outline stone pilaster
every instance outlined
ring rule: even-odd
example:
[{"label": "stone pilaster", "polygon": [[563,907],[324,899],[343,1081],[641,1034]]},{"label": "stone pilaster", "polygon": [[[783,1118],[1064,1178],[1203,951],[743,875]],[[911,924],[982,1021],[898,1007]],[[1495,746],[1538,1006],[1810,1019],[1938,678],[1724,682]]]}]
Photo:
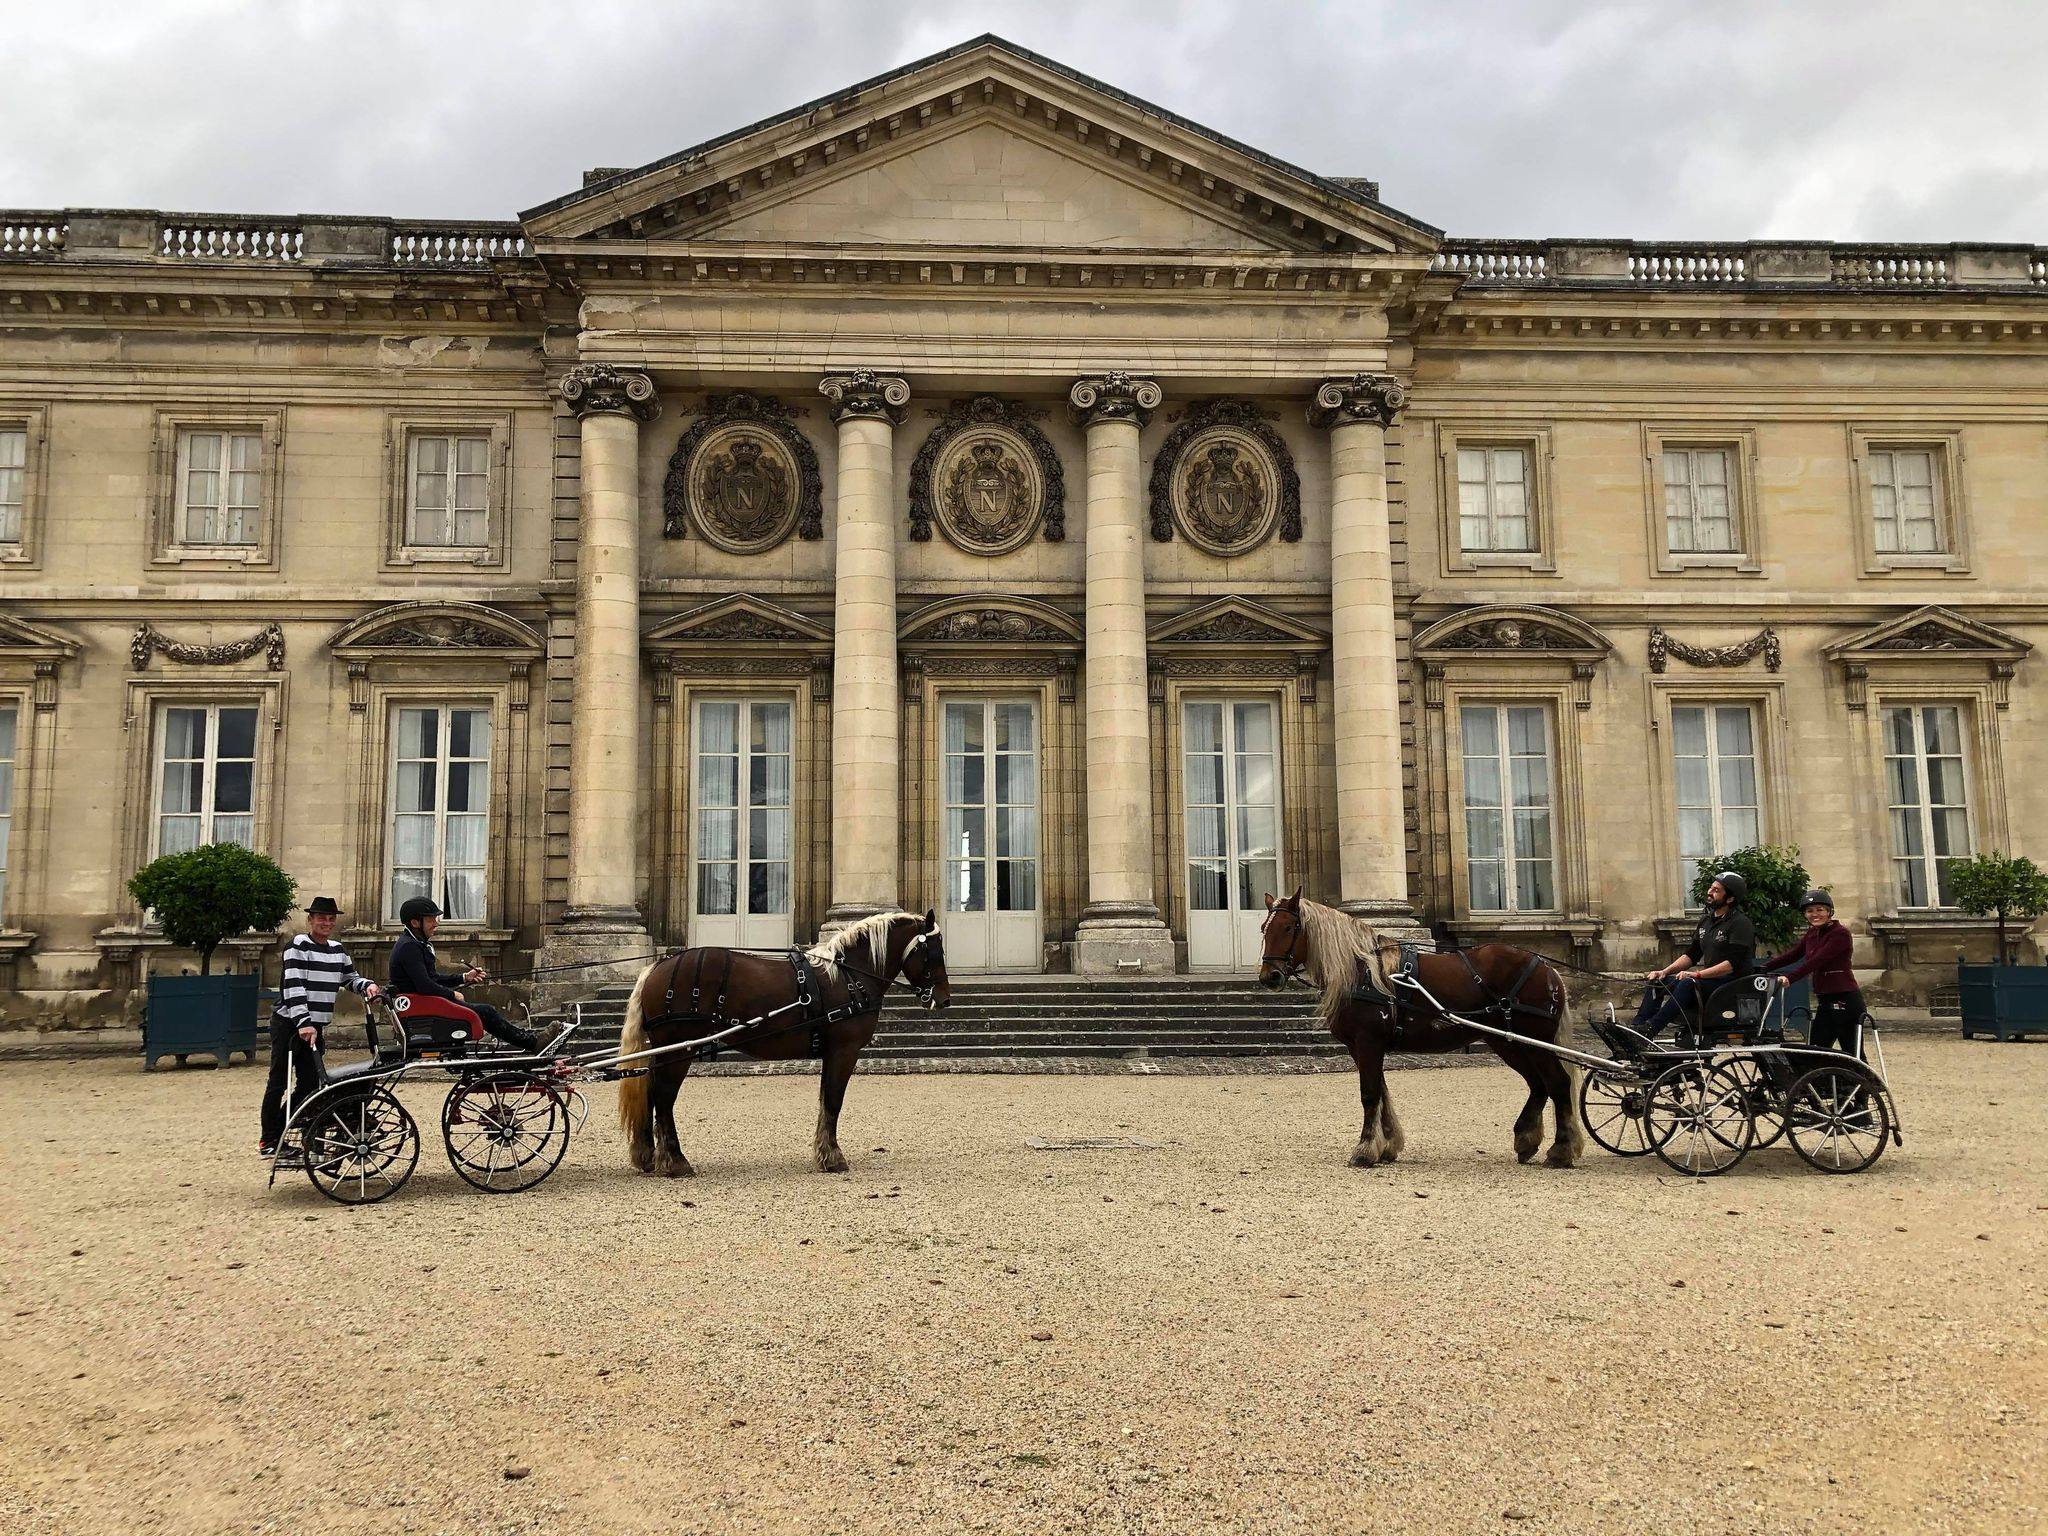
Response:
[{"label": "stone pilaster", "polygon": [[1145,515],[1139,452],[1140,427],[1162,398],[1157,382],[1116,372],[1077,381],[1069,394],[1074,416],[1086,428],[1085,657],[1086,801],[1089,899],[1076,928],[1073,968],[1081,974],[1157,974],[1174,969],[1174,943],[1157,907],[1152,864],[1153,814],[1147,683],[1143,557]]},{"label": "stone pilaster", "polygon": [[[547,937],[541,964],[562,965],[619,956],[643,955],[653,947],[637,902],[638,855],[644,830],[639,800],[640,688],[640,544],[639,427],[660,412],[653,382],[645,373],[600,364],[574,368],[560,383],[560,394],[579,418],[581,471],[570,784],[569,897],[562,924]],[[567,974],[561,991],[582,991],[602,981],[632,978],[640,966],[628,963],[615,975],[599,969]]]},{"label": "stone pilaster", "polygon": [[838,428],[832,737],[832,830],[830,900],[823,926],[827,933],[870,913],[900,906],[900,742],[897,665],[896,548],[893,434],[910,394],[906,380],[864,369],[826,377],[819,386]]},{"label": "stone pilaster", "polygon": [[1332,641],[1340,906],[1389,929],[1415,925],[1408,893],[1397,654],[1386,467],[1385,431],[1406,401],[1406,387],[1390,375],[1362,374],[1321,384],[1309,412],[1309,421],[1330,433]]}]

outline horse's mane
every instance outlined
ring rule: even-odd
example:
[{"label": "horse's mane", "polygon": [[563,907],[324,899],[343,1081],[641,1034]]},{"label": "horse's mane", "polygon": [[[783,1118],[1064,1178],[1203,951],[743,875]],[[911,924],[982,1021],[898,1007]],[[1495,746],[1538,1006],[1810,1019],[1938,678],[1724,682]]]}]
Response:
[{"label": "horse's mane", "polygon": [[809,948],[805,953],[828,975],[835,973],[839,964],[864,944],[871,964],[878,972],[887,959],[887,945],[890,929],[898,919],[907,918],[921,922],[916,914],[901,910],[877,912],[850,924],[827,940]]},{"label": "horse's mane", "polygon": [[1368,923],[1332,908],[1302,897],[1299,903],[1299,915],[1307,937],[1306,967],[1313,982],[1321,989],[1316,1018],[1327,1026],[1342,1006],[1348,990],[1357,983],[1361,964],[1377,982],[1382,981],[1378,934]]}]

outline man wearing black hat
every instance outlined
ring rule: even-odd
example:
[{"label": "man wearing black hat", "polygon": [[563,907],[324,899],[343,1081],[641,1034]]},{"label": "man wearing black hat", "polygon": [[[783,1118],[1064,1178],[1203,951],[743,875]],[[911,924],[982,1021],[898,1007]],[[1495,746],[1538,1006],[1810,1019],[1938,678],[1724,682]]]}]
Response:
[{"label": "man wearing black hat", "polygon": [[[345,950],[331,939],[342,911],[331,897],[317,896],[306,910],[308,932],[295,936],[283,953],[280,998],[271,1022],[270,1068],[261,1111],[260,1153],[270,1157],[285,1126],[288,1109],[311,1092],[319,1077],[319,1057],[324,1048],[324,1030],[331,1018],[336,995],[343,986],[369,1000],[380,995],[378,986],[358,974]],[[293,1105],[284,1102],[288,1062],[294,1079]]]},{"label": "man wearing black hat", "polygon": [[390,989],[395,993],[432,996],[457,1002],[477,1013],[488,1033],[528,1053],[538,1050],[540,1042],[536,1036],[514,1024],[489,1004],[471,1002],[453,988],[456,983],[474,984],[486,980],[486,973],[476,967],[461,973],[439,973],[431,940],[442,912],[428,897],[413,897],[402,904],[398,913],[406,933],[395,942],[390,959]]}]

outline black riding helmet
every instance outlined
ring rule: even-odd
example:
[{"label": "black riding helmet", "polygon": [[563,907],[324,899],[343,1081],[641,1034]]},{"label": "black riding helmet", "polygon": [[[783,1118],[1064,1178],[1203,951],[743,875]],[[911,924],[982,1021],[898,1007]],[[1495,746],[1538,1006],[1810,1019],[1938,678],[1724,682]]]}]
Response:
[{"label": "black riding helmet", "polygon": [[415,924],[425,918],[439,918],[443,911],[428,897],[415,897],[403,902],[398,912],[402,925],[410,931],[416,931]]},{"label": "black riding helmet", "polygon": [[1725,889],[1730,905],[1739,904],[1747,892],[1747,883],[1744,877],[1734,870],[1725,870],[1714,876],[1714,882],[1719,884]]},{"label": "black riding helmet", "polygon": [[1813,888],[1806,891],[1799,904],[1801,910],[1816,905],[1823,906],[1832,914],[1835,910],[1835,904],[1829,892],[1819,888]]}]

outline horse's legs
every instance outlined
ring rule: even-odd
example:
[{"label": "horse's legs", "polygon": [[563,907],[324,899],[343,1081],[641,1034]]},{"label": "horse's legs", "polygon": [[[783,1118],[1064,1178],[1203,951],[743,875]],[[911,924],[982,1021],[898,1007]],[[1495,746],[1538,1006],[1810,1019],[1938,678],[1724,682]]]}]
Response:
[{"label": "horse's legs", "polygon": [[830,1173],[847,1172],[848,1163],[837,1142],[837,1125],[848,1083],[854,1071],[861,1047],[858,1039],[828,1046],[822,1065],[819,1110],[814,1141],[814,1161],[818,1171]]},{"label": "horse's legs", "polygon": [[1555,1116],[1555,1134],[1545,1160],[1553,1167],[1573,1167],[1579,1161],[1584,1149],[1584,1137],[1578,1120],[1576,1106],[1576,1076],[1571,1066],[1558,1058],[1548,1058],[1546,1072],[1549,1094]]},{"label": "horse's legs", "polygon": [[1543,1129],[1543,1110],[1549,1091],[1535,1053],[1519,1046],[1502,1048],[1496,1045],[1496,1053],[1523,1078],[1528,1090],[1526,1101],[1513,1126],[1513,1145],[1518,1161],[1524,1163],[1531,1161],[1541,1146]]},{"label": "horse's legs", "polygon": [[652,1172],[665,1177],[692,1177],[695,1171],[680,1147],[674,1116],[674,1104],[689,1068],[689,1062],[681,1052],[674,1059],[657,1062],[650,1074],[650,1095],[653,1113],[656,1144]]},{"label": "horse's legs", "polygon": [[1385,1142],[1380,1161],[1394,1163],[1405,1148],[1405,1134],[1392,1106],[1390,1089],[1383,1078],[1380,1111],[1380,1127]]},{"label": "horse's legs", "polygon": [[1350,1165],[1356,1167],[1370,1167],[1389,1159],[1386,1125],[1392,1114],[1387,1108],[1383,1050],[1362,1040],[1354,1040],[1346,1043],[1358,1071],[1363,1116],[1360,1138],[1350,1157]]}]

